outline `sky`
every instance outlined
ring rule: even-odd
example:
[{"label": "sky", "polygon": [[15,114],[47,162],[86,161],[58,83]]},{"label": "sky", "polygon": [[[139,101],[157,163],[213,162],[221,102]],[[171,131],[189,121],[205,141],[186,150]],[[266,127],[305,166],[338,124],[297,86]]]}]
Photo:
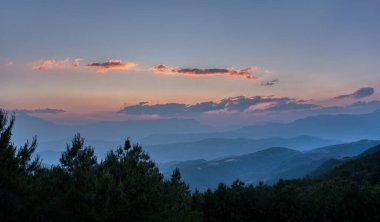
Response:
[{"label": "sky", "polygon": [[379,108],[378,104],[380,84],[380,1],[324,0],[281,1],[261,0],[240,1],[206,0],[149,1],[47,0],[0,0],[0,107],[9,110],[18,110],[41,115],[48,114],[51,119],[70,117],[98,119],[184,117],[198,118],[205,121],[218,117],[228,115],[230,122],[261,121],[268,112],[277,118],[305,116],[318,113],[368,111]]}]

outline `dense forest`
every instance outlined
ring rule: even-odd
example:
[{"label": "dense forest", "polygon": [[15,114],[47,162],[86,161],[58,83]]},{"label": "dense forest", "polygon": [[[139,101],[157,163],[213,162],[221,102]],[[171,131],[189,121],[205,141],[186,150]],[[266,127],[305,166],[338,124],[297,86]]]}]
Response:
[{"label": "dense forest", "polygon": [[133,144],[128,140],[121,146],[109,151],[104,159],[98,160],[94,153],[94,147],[85,145],[85,141],[79,134],[75,135],[56,165],[47,167],[42,164],[40,159],[34,155],[37,145],[36,138],[19,148],[12,143],[12,130],[15,118],[0,109],[0,221],[380,221],[380,147],[375,147],[358,157],[334,165],[333,169],[326,170],[317,177],[308,177],[296,180],[281,180],[270,186],[262,183],[246,185],[238,180],[231,185],[221,184],[214,190],[199,191],[191,192],[186,182],[182,180],[179,170],[174,171],[170,179],[166,181],[156,165],[138,144]]}]

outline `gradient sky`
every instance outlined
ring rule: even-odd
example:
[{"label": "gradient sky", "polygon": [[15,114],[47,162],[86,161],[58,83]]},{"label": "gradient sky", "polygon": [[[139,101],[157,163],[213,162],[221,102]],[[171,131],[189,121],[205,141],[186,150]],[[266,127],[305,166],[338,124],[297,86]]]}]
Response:
[{"label": "gradient sky", "polygon": [[[209,101],[218,101],[231,97],[275,96],[310,101],[317,104],[341,104],[334,97],[352,93],[363,87],[371,87],[376,91],[369,96],[371,100],[380,99],[376,89],[380,89],[380,1],[321,0],[317,1],[272,1],[268,0],[232,1],[213,0],[189,1],[103,1],[37,0],[13,1],[0,0],[0,107],[7,109],[26,109],[53,108],[65,110],[69,113],[117,112],[124,107],[144,102],[151,104],[178,103],[192,104]],[[255,78],[244,74],[244,68],[251,68],[248,73]],[[164,65],[165,69],[157,69],[157,65]],[[355,98],[346,104],[359,100]]]}]

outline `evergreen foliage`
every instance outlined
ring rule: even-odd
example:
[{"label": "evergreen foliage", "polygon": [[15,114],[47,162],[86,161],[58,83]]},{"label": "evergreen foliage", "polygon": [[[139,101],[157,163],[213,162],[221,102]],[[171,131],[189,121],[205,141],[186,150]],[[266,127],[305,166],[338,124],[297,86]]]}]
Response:
[{"label": "evergreen foliage", "polygon": [[77,133],[62,155],[59,164],[47,168],[41,166],[39,158],[32,157],[37,145],[35,138],[21,147],[13,146],[11,139],[15,118],[0,110],[0,221],[380,221],[380,189],[379,182],[380,150],[375,150],[366,155],[342,164],[331,172],[318,179],[305,178],[296,180],[281,180],[272,186],[261,183],[254,185],[236,181],[230,185],[221,184],[214,190],[190,192],[189,187],[182,179],[179,169],[174,170],[170,179],[165,180],[156,165],[138,144],[132,145],[128,138],[123,145],[110,151],[103,160],[98,161],[94,153],[94,148],[85,145],[85,140]]}]

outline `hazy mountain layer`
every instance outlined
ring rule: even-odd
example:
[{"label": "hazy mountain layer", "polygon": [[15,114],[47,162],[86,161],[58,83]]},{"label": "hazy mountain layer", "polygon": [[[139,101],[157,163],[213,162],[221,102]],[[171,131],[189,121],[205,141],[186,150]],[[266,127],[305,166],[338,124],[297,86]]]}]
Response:
[{"label": "hazy mountain layer", "polygon": [[315,170],[326,161],[332,158],[342,158],[351,156],[355,156],[372,147],[380,144],[380,141],[361,140],[357,142],[336,145],[319,148],[306,152],[301,152],[286,148],[275,147],[245,155],[228,157],[218,160],[207,161],[201,160],[188,162],[174,163],[170,166],[164,166],[168,173],[175,168],[179,168],[185,180],[189,183],[192,188],[204,189],[208,187],[214,188],[221,182],[230,183],[237,179],[241,180],[247,183],[257,183],[261,181],[268,183],[275,183],[279,178],[288,179],[299,178]]}]

